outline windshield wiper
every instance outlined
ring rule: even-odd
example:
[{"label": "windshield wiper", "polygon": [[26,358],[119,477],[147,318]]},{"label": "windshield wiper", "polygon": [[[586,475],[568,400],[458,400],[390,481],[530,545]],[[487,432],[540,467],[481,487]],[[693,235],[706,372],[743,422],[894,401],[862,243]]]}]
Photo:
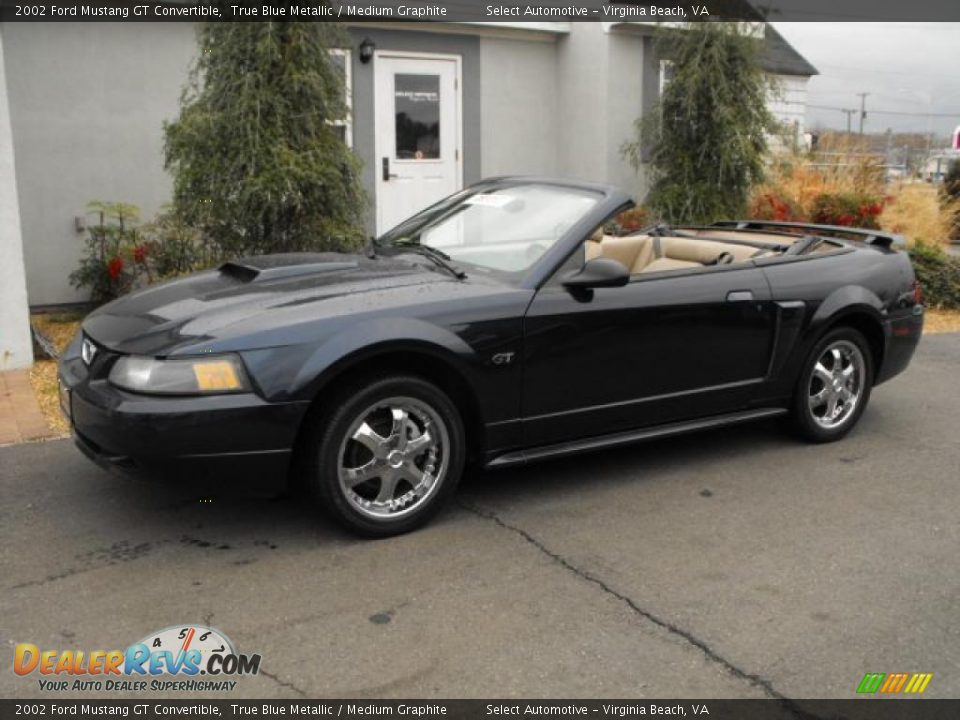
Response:
[{"label": "windshield wiper", "polygon": [[467,277],[466,273],[456,267],[449,262],[451,259],[449,255],[439,249],[410,240],[398,240],[390,244],[395,247],[407,248],[430,259],[438,266],[448,271],[456,278],[461,280]]}]

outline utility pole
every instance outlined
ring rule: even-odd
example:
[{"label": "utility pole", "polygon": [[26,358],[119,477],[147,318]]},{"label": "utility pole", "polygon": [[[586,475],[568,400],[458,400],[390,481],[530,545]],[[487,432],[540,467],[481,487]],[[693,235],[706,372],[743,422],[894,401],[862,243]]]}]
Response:
[{"label": "utility pole", "polygon": [[855,109],[843,109],[840,111],[846,114],[846,130],[848,136],[851,132],[851,123],[852,115],[858,111]]},{"label": "utility pole", "polygon": [[865,99],[870,93],[862,92],[864,93],[857,93],[861,100],[860,114],[859,129],[859,133],[861,136],[863,135],[864,123],[866,116]]}]

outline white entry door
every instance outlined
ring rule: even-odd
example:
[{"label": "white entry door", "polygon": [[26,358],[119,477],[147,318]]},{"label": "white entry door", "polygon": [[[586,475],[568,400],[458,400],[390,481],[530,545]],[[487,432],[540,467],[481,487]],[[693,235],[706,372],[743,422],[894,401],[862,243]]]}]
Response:
[{"label": "white entry door", "polygon": [[461,161],[460,60],[459,56],[417,55],[380,51],[375,56],[376,173],[377,234],[386,231],[415,213],[459,189],[462,183]]}]

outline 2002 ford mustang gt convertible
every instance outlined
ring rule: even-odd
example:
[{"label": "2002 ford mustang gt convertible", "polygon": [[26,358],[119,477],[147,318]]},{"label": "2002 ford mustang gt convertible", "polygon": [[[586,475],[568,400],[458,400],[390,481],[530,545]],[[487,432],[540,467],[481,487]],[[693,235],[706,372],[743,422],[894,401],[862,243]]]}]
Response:
[{"label": "2002 ford mustang gt convertible", "polygon": [[735,220],[706,227],[653,227],[624,236],[603,233],[610,219],[633,204],[626,194],[606,186],[533,178],[498,178],[468,188],[411,217],[355,255],[329,253],[262,256],[228,262],[217,269],[142,290],[104,306],[89,316],[60,363],[61,399],[81,451],[103,465],[176,475],[191,465],[229,481],[238,470],[253,471],[282,485],[289,475],[300,479],[334,517],[360,533],[383,536],[413,529],[431,517],[452,494],[467,460],[493,468],[787,413],[809,441],[833,441],[845,435],[863,414],[873,386],[905,370],[921,335],[924,308],[908,257],[894,248],[897,238],[871,230]]}]

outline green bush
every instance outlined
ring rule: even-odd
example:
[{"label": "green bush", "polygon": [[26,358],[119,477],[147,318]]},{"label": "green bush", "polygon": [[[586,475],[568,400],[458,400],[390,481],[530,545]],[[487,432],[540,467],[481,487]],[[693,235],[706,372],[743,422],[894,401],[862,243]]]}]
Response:
[{"label": "green bush", "polygon": [[943,190],[944,195],[949,199],[956,200],[960,200],[960,160],[953,160],[950,165],[948,171],[944,177]]},{"label": "green bush", "polygon": [[960,241],[960,160],[953,160],[945,176],[942,191],[942,206],[945,212],[949,213],[953,219],[950,234],[950,239],[955,242]]},{"label": "green bush", "polygon": [[156,279],[164,279],[178,276],[210,267],[219,261],[210,244],[203,242],[202,234],[196,229],[185,224],[176,213],[168,207],[163,210],[148,224],[141,228],[148,259],[148,266]]},{"label": "green bush", "polygon": [[924,296],[925,304],[932,308],[960,309],[960,257],[950,256],[938,247],[917,243],[908,251]]}]

